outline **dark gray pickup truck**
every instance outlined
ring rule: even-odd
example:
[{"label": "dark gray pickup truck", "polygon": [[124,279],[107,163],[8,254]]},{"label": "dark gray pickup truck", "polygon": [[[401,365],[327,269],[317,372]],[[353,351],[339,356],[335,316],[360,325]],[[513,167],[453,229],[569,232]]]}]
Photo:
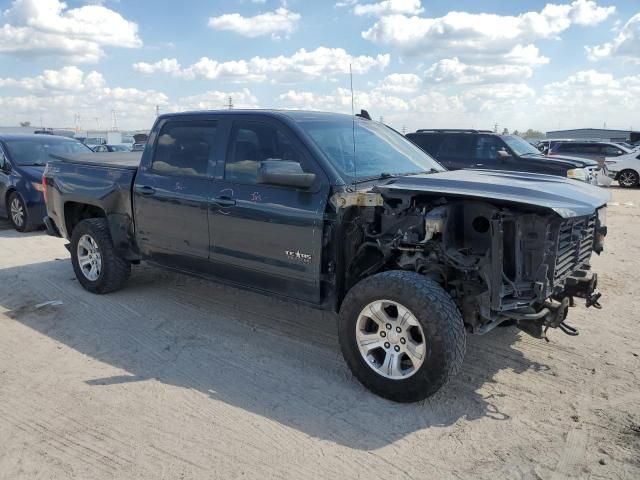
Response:
[{"label": "dark gray pickup truck", "polygon": [[43,177],[48,215],[45,220],[49,234],[68,238],[73,267],[80,284],[91,293],[107,293],[121,288],[134,265],[142,261],[282,297],[339,313],[339,339],[346,362],[360,382],[378,394],[396,401],[417,401],[434,393],[462,366],[467,334],[481,334],[508,320],[541,339],[549,327],[576,333],[564,320],[576,297],[598,307],[597,279],[589,264],[592,253],[604,249],[606,190],[554,176],[503,171],[448,171],[390,127],[364,118],[318,112],[215,111],[164,115],[157,119],[141,157],[130,154],[63,156],[49,163]]}]

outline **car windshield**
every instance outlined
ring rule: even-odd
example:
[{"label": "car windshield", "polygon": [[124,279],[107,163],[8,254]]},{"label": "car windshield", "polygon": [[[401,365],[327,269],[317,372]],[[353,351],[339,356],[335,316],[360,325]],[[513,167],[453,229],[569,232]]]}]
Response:
[{"label": "car windshield", "polygon": [[500,137],[507,143],[507,144],[518,156],[527,155],[541,155],[540,151],[535,147],[525,140],[518,136],[512,135],[504,135]]},{"label": "car windshield", "polygon": [[348,180],[376,178],[386,174],[396,175],[445,170],[439,163],[400,134],[385,125],[369,120],[352,120],[347,119],[338,121],[304,121],[299,123],[332,164]]},{"label": "car windshield", "polygon": [[5,140],[9,155],[15,164],[22,166],[44,166],[49,160],[49,154],[57,154],[87,152],[92,152],[89,148],[77,141],[69,139],[44,135],[40,138],[17,138]]}]

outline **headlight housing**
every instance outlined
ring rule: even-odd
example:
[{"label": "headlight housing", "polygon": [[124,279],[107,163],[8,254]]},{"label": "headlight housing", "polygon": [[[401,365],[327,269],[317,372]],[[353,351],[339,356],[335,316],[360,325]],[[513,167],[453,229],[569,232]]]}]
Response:
[{"label": "headlight housing", "polygon": [[580,168],[576,168],[578,169],[571,169],[567,171],[567,178],[583,181],[587,182],[589,179],[589,175],[586,169]]}]

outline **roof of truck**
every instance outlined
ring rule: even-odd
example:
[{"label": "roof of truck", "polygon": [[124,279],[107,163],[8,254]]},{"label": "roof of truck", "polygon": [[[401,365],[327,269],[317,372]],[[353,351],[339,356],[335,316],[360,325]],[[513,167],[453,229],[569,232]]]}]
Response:
[{"label": "roof of truck", "polygon": [[290,118],[295,121],[310,120],[351,119],[352,115],[329,112],[298,110],[255,109],[225,109],[223,110],[189,111],[188,112],[170,113],[162,115],[159,118],[172,118],[184,116],[189,116],[206,114],[227,115],[262,115],[276,118],[284,116]]}]

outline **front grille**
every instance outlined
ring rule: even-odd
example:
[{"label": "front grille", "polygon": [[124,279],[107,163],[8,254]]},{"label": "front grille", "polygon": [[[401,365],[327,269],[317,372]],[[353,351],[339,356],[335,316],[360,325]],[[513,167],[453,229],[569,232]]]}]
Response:
[{"label": "front grille", "polygon": [[567,219],[562,222],[559,229],[557,247],[557,253],[553,278],[553,282],[554,286],[562,285],[568,277],[583,265],[588,264],[592,252],[594,240],[594,235],[596,223],[596,215],[589,217],[583,217]]}]

